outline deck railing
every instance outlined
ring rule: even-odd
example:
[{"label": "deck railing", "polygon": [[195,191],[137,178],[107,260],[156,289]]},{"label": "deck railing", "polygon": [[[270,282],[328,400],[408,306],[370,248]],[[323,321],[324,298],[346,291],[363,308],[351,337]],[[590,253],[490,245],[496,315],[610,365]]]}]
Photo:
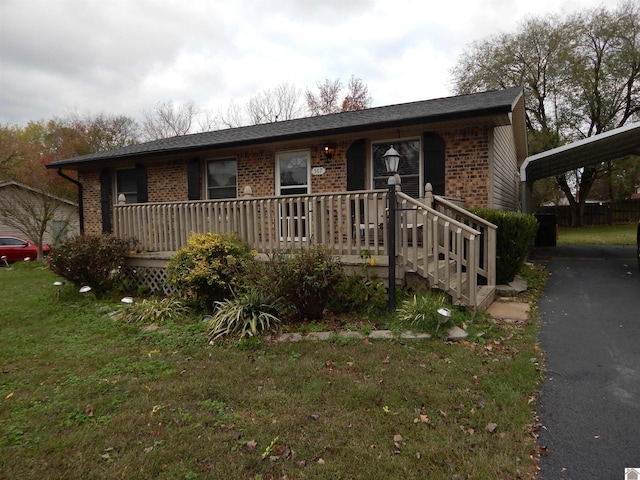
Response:
[{"label": "deck railing", "polygon": [[386,255],[386,209],[388,193],[384,190],[292,196],[268,197],[256,197],[228,200],[114,205],[114,233],[121,237],[137,238],[142,249],[153,252],[178,250],[185,246],[190,234],[207,232],[222,233],[235,232],[259,252],[267,253],[282,249],[322,244],[330,248],[337,255],[359,255],[364,245],[374,255]]},{"label": "deck railing", "polygon": [[[137,239],[142,249],[151,252],[174,252],[184,247],[192,233],[236,233],[260,253],[270,253],[284,249],[323,245],[339,256],[359,256],[364,249],[373,256],[388,256],[388,190],[372,190],[351,192],[272,197],[253,197],[229,200],[114,205],[114,231],[117,236]],[[483,283],[495,286],[495,227],[443,198],[428,194],[425,199],[417,200],[401,192],[396,192],[396,267],[404,272],[414,272],[429,280],[430,285],[440,288],[450,294],[455,302],[475,307],[478,277],[484,278]]]}]

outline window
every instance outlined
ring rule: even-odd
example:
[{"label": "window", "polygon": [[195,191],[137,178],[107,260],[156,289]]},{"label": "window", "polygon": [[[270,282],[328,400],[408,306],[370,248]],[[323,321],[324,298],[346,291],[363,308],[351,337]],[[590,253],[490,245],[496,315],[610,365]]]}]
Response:
[{"label": "window", "polygon": [[415,197],[419,197],[421,184],[420,177],[420,142],[417,138],[413,140],[390,141],[372,144],[373,174],[373,185],[375,189],[380,189],[387,188],[389,175],[388,175],[383,157],[386,151],[392,146],[400,155],[400,160],[398,170],[401,180],[401,190],[408,195]]},{"label": "window", "polygon": [[299,195],[309,193],[309,173],[310,155],[308,151],[298,151],[294,152],[286,152],[277,154],[277,182],[280,195]]},{"label": "window", "polygon": [[135,168],[118,170],[116,171],[116,201],[122,193],[125,197],[126,204],[134,203],[138,203],[137,180],[137,172]]},{"label": "window", "polygon": [[207,162],[207,185],[208,199],[214,199],[237,198],[237,161],[234,159],[221,159]]}]

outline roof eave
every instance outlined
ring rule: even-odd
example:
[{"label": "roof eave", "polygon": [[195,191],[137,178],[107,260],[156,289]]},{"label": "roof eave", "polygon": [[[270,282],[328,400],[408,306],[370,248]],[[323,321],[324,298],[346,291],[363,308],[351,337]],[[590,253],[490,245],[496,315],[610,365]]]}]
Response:
[{"label": "roof eave", "polygon": [[99,158],[90,158],[76,157],[64,160],[54,161],[46,166],[50,169],[74,169],[84,165],[115,162],[125,160],[141,160],[146,158],[174,154],[179,152],[192,153],[206,150],[239,147],[315,138],[337,135],[349,134],[403,127],[459,121],[465,119],[471,120],[486,117],[494,117],[495,124],[511,124],[511,106],[505,105],[489,108],[485,108],[474,111],[469,111],[409,118],[400,120],[386,121],[346,127],[327,128],[311,131],[306,131],[247,140],[224,142],[188,147],[180,146],[155,150],[146,152],[135,152]]}]

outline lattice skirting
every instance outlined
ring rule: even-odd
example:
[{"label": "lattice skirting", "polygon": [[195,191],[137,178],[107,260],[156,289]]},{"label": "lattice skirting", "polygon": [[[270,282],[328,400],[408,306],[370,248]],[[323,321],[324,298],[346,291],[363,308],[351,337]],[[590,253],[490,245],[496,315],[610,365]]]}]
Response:
[{"label": "lattice skirting", "polygon": [[133,288],[145,287],[149,288],[152,293],[168,295],[176,293],[177,289],[166,284],[166,277],[167,275],[165,267],[134,266],[127,266],[122,269],[122,273]]}]

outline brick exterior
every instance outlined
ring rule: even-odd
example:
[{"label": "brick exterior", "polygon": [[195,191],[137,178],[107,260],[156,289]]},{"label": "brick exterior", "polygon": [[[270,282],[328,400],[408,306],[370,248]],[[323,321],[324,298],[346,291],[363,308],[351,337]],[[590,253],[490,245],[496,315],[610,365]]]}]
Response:
[{"label": "brick exterior", "polygon": [[[234,157],[238,162],[237,196],[242,197],[245,186],[250,186],[254,197],[275,195],[275,160],[277,152],[292,150],[309,150],[311,155],[311,167],[325,167],[324,175],[311,175],[311,191],[315,193],[346,191],[346,152],[351,144],[351,140],[337,142],[332,159],[326,159],[324,153],[324,142],[311,144],[302,142],[281,148],[255,148],[237,153],[202,155],[202,179],[200,187],[202,198],[206,197],[205,188],[206,177],[205,164],[206,159]],[[462,198],[469,207],[485,207],[489,205],[490,183],[490,127],[478,127],[477,128],[445,129],[433,131],[444,139],[446,147],[446,195],[455,198]],[[187,178],[187,157],[181,159],[147,164],[148,202],[188,201]],[[86,233],[97,234],[102,232],[101,214],[100,167],[92,170],[79,170],[79,180],[83,185],[83,197]],[[370,138],[373,142],[379,138]]]},{"label": "brick exterior", "polygon": [[489,206],[490,182],[490,169],[489,160],[490,142],[489,138],[490,131],[488,127],[458,129],[436,132],[445,140],[446,148],[446,196],[463,199],[468,207],[485,208]]}]

